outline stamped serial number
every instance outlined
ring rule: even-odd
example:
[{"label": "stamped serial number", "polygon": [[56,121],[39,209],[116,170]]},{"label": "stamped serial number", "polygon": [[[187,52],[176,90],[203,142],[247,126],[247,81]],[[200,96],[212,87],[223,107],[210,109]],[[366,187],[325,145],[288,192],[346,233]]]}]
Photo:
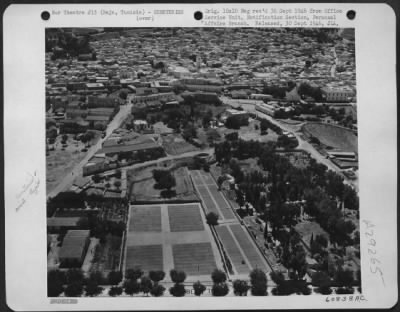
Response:
[{"label": "stamped serial number", "polygon": [[366,240],[367,238],[367,242],[368,250],[367,248],[368,256],[369,260],[370,270],[371,273],[379,275],[381,279],[384,286],[385,286],[384,275],[381,265],[381,262],[378,257],[377,248],[377,242],[375,238],[375,225],[371,222],[368,220],[363,220],[363,224],[366,226],[364,233]]}]

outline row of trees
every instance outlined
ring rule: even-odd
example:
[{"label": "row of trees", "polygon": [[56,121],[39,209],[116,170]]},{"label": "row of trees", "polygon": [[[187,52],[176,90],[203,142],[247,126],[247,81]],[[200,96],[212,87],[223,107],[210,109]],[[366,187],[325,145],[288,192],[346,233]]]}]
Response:
[{"label": "row of trees", "polygon": [[86,278],[82,270],[78,269],[70,269],[66,271],[54,270],[48,271],[47,281],[48,285],[47,288],[49,297],[56,297],[64,292],[67,297],[77,297],[85,293],[85,296],[95,296],[100,294],[104,289],[100,285],[118,285],[122,279],[122,273],[118,271],[110,271],[106,277],[100,272],[93,272]]},{"label": "row of trees", "polygon": [[[126,270],[125,279],[121,285],[122,277],[121,272],[112,271],[106,277],[100,272],[93,272],[86,278],[81,269],[71,269],[65,272],[57,270],[48,271],[48,297],[56,297],[63,293],[68,297],[91,296],[96,296],[100,294],[104,291],[104,285],[112,285],[108,293],[111,296],[118,296],[124,293],[131,296],[141,293],[158,297],[163,295],[166,289],[160,283],[165,277],[165,272],[161,271],[150,271],[147,276],[140,268]],[[233,291],[236,296],[247,296],[248,290],[255,296],[267,296],[267,276],[261,269],[254,269],[250,274],[250,284],[245,280],[237,280],[233,281]],[[229,292],[229,287],[227,283],[227,276],[225,272],[221,270],[215,269],[211,275],[213,285],[211,290],[212,296],[226,296]],[[173,269],[169,272],[171,280],[174,284],[169,290],[170,294],[176,297],[183,297],[187,293],[184,283],[186,276],[185,272]],[[199,280],[192,285],[195,296],[201,296],[207,289]]]}]

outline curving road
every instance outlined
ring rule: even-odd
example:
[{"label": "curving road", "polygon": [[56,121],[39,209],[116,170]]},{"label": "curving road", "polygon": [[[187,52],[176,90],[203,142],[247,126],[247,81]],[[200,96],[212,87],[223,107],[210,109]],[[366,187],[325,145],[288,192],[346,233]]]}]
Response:
[{"label": "curving road", "polygon": [[[302,149],[309,153],[316,161],[325,165],[331,170],[334,171],[343,177],[345,183],[354,187],[355,187],[358,192],[358,180],[352,180],[343,175],[340,169],[328,159],[327,159],[316,150],[310,143],[305,140],[301,138],[299,131],[293,131],[293,128],[290,126],[280,122],[268,115],[258,111],[256,111],[254,105],[258,101],[252,100],[244,100],[248,104],[253,104],[249,107],[244,107],[244,109],[251,113],[255,114],[261,118],[267,119],[272,123],[278,126],[282,129],[291,133],[295,136],[299,143],[297,149]],[[221,97],[222,103],[235,107],[241,106],[242,100],[233,100],[226,97]]]}]

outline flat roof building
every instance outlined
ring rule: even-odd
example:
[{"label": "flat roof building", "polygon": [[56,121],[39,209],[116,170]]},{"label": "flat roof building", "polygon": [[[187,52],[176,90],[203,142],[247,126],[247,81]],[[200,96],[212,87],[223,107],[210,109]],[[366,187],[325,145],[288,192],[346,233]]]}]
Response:
[{"label": "flat roof building", "polygon": [[66,267],[80,267],[84,260],[90,241],[89,237],[90,231],[88,230],[69,230],[65,236],[63,242],[62,246],[60,250],[59,255],[61,266]]}]

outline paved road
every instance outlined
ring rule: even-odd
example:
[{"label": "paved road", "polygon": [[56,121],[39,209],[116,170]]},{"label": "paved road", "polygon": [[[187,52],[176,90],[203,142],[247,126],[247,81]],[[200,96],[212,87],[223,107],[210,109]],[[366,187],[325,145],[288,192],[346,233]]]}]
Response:
[{"label": "paved road", "polygon": [[[249,112],[257,114],[260,118],[264,118],[268,120],[281,128],[285,131],[293,133],[297,139],[299,143],[297,149],[301,149],[307,151],[316,161],[325,165],[331,170],[336,172],[344,178],[345,183],[354,186],[358,191],[358,180],[354,181],[349,179],[341,173],[340,169],[328,159],[327,159],[322,155],[309,143],[305,140],[300,137],[301,133],[294,131],[290,126],[280,122],[268,115],[261,112],[257,111],[249,105],[250,106],[242,107]],[[252,101],[253,105],[258,101],[254,100],[233,100],[226,97],[221,97],[222,103],[230,105],[233,107],[238,107],[242,103],[250,104]]]},{"label": "paved road", "polygon": [[129,114],[131,110],[132,104],[125,105],[121,105],[120,110],[109,124],[106,131],[106,135],[104,138],[100,138],[98,142],[89,148],[88,152],[85,156],[79,163],[75,165],[71,171],[67,173],[63,179],[60,182],[51,192],[46,195],[49,197],[54,197],[60,192],[72,186],[74,179],[82,175],[82,168],[95,153],[101,148],[102,144],[111,134],[114,130],[118,128]]}]

